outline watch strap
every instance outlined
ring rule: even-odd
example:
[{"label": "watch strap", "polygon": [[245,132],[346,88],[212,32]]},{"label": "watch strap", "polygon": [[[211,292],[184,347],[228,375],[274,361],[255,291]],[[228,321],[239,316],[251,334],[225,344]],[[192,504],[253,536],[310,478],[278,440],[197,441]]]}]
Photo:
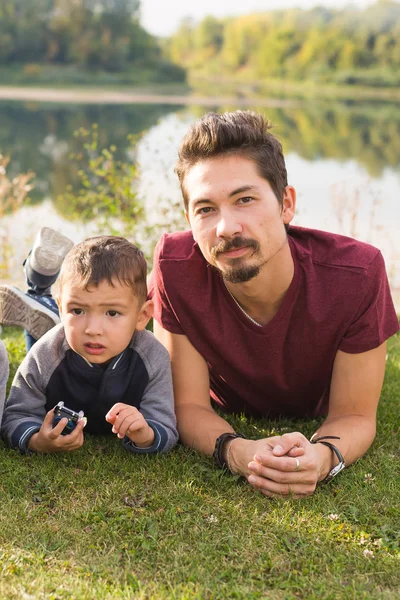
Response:
[{"label": "watch strap", "polygon": [[330,439],[341,439],[336,436],[323,436],[323,437],[312,439],[311,443],[315,444],[316,443],[320,443],[330,448],[335,454],[338,459],[339,463],[334,467],[330,470],[326,477],[322,481],[323,483],[327,483],[337,475],[341,471],[345,468],[345,461],[343,456],[339,449],[335,445],[325,440]]},{"label": "watch strap", "polygon": [[227,440],[231,440],[237,438],[244,438],[245,436],[240,433],[232,432],[227,432],[220,435],[216,440],[213,455],[212,455],[217,466],[222,469],[227,469],[228,467],[225,459],[223,454],[224,446]]}]

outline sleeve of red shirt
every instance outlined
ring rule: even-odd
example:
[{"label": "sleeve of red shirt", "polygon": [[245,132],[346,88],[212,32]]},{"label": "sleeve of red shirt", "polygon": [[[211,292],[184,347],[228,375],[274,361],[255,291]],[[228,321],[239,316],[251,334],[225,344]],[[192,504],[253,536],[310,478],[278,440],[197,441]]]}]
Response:
[{"label": "sleeve of red shirt", "polygon": [[366,285],[361,302],[355,313],[353,320],[342,339],[339,349],[348,353],[359,353],[368,351],[377,347],[399,330],[399,323],[393,303],[382,254],[379,251],[366,272]]},{"label": "sleeve of red shirt", "polygon": [[166,235],[163,235],[157,244],[154,253],[153,269],[149,278],[149,290],[148,297],[152,299],[154,303],[154,318],[163,328],[172,333],[184,334],[182,329],[170,303],[168,297],[164,284],[163,263],[163,251]]}]

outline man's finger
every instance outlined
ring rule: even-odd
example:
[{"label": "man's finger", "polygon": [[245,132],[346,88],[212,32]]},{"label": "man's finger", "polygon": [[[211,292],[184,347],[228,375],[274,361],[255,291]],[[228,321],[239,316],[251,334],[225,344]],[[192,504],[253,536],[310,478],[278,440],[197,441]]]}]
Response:
[{"label": "man's finger", "polygon": [[287,453],[288,456],[293,457],[299,457],[305,454],[305,450],[304,448],[295,446]]},{"label": "man's finger", "polygon": [[297,459],[291,459],[292,462],[290,470],[284,471],[261,466],[260,464],[255,462],[249,463],[248,467],[251,475],[254,475],[258,477],[279,483],[300,483],[310,479],[309,475],[303,471],[300,470],[302,466],[297,467],[295,460]]},{"label": "man's finger", "polygon": [[254,487],[261,491],[266,491],[270,493],[278,494],[284,496],[288,495],[291,491],[294,485],[290,486],[287,484],[277,483],[271,480],[267,479],[263,477],[258,477],[254,475],[250,475],[248,478],[248,481],[252,487]]},{"label": "man's finger", "polygon": [[267,479],[252,475],[247,479],[251,486],[268,496],[273,496],[286,497],[290,496],[295,498],[300,497],[304,497],[312,494],[315,490],[315,484],[311,483],[297,482],[283,484]]},{"label": "man's finger", "polygon": [[304,435],[299,432],[292,432],[294,433],[284,434],[279,438],[275,438],[270,444],[273,448],[273,454],[276,456],[282,456],[286,454],[295,447],[299,447],[304,446],[304,444],[308,442]]},{"label": "man's finger", "polygon": [[250,470],[258,472],[258,467],[264,467],[278,471],[289,472],[297,471],[301,469],[305,470],[306,466],[305,459],[302,463],[301,458],[287,456],[277,457],[270,455],[258,454],[254,456],[254,460],[249,463],[248,467]]}]

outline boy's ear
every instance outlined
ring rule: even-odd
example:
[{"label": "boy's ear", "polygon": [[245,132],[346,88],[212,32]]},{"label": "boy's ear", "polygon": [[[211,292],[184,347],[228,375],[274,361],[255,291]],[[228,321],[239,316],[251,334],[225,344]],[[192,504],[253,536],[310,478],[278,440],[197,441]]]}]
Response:
[{"label": "boy's ear", "polygon": [[56,297],[56,302],[58,307],[60,319],[62,318],[62,309],[61,300],[59,296]]},{"label": "boy's ear", "polygon": [[138,318],[136,326],[136,330],[143,330],[146,326],[153,315],[154,309],[154,304],[152,300],[147,300],[142,306],[139,311]]}]

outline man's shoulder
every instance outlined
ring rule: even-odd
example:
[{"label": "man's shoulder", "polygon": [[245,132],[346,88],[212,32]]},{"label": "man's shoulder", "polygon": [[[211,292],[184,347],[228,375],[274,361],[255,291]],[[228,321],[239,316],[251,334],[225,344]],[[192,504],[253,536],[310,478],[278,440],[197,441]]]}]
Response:
[{"label": "man's shoulder", "polygon": [[161,260],[165,260],[178,261],[196,258],[202,259],[202,256],[194,239],[191,231],[183,231],[181,232],[167,233],[163,235],[157,245],[156,256]]},{"label": "man's shoulder", "polygon": [[335,269],[339,268],[363,271],[367,271],[380,253],[379,249],[369,244],[347,236],[310,228],[298,227],[291,227],[289,231],[289,237],[293,242],[300,258],[307,258],[311,259],[313,264],[328,267]]},{"label": "man's shoulder", "polygon": [[169,354],[167,350],[156,338],[153,333],[145,329],[141,331],[136,331],[129,345],[132,350],[140,356],[144,363],[150,377],[152,377],[159,368],[165,366],[165,364],[169,365],[170,361]]}]

